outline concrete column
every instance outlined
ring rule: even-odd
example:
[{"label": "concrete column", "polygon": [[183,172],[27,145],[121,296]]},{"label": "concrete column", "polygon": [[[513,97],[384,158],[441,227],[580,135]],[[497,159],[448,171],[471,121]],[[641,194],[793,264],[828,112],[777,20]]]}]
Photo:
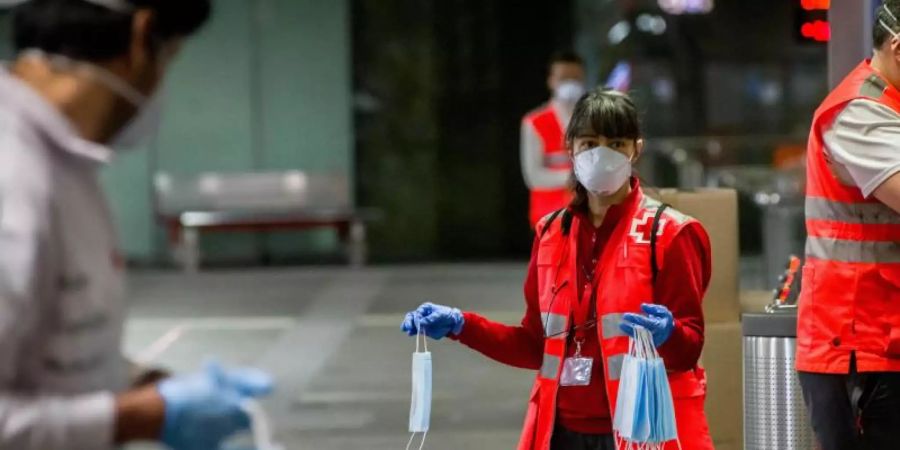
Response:
[{"label": "concrete column", "polygon": [[832,0],[829,15],[829,20],[831,24],[831,38],[829,44],[828,66],[829,70],[829,83],[833,89],[862,59],[870,57],[872,53],[872,38],[873,12],[876,7],[880,6],[882,0]]}]

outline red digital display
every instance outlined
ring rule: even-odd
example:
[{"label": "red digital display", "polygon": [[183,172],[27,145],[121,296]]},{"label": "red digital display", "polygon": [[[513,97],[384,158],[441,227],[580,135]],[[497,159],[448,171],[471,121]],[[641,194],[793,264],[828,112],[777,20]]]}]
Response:
[{"label": "red digital display", "polygon": [[829,10],[831,0],[801,0],[801,7],[805,10],[809,11],[822,10]]},{"label": "red digital display", "polygon": [[805,38],[819,42],[828,42],[830,39],[831,33],[829,21],[818,20],[804,23],[801,27],[801,35]]}]

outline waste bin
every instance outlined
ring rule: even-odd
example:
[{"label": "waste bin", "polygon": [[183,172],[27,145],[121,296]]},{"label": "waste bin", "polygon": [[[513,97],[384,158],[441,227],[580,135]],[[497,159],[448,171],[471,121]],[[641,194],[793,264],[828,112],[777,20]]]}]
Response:
[{"label": "waste bin", "polygon": [[744,413],[744,450],[815,450],[817,446],[806,411],[795,367],[796,337],[796,308],[787,310],[765,313],[744,314],[742,319],[743,337]]}]

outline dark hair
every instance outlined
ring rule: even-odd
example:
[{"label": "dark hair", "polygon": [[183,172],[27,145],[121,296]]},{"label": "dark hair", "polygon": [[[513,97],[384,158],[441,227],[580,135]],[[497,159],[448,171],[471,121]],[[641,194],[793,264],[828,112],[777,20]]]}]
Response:
[{"label": "dark hair", "polygon": [[[121,56],[127,52],[131,40],[132,14],[113,10],[85,0],[31,0],[17,7],[13,16],[13,38],[16,51],[33,48],[78,59],[92,61],[102,61]],[[139,9],[151,9],[156,13],[152,29],[152,44],[190,35],[197,31],[209,18],[211,11],[211,0],[122,0]]]},{"label": "dark hair", "polygon": [[[642,137],[638,112],[634,102],[629,95],[609,88],[597,88],[586,94],[576,103],[573,113],[565,134],[565,140],[567,148],[571,149],[577,137],[589,135],[599,135],[610,139],[623,138],[637,140]],[[574,198],[570,205],[571,209],[583,211],[587,208],[587,190],[572,176],[570,182],[570,187],[574,192]]]},{"label": "dark hair", "polygon": [[548,69],[551,69],[554,64],[562,63],[577,64],[583,67],[584,63],[583,59],[576,53],[570,50],[560,50],[553,53],[550,58],[548,65]]},{"label": "dark hair", "polygon": [[884,27],[881,23],[882,21],[895,32],[900,32],[900,23],[885,10],[886,7],[897,19],[900,19],[900,0],[885,0],[882,7],[877,8],[875,19],[873,25],[873,44],[876,49],[880,49],[884,43],[888,41],[893,37]]}]

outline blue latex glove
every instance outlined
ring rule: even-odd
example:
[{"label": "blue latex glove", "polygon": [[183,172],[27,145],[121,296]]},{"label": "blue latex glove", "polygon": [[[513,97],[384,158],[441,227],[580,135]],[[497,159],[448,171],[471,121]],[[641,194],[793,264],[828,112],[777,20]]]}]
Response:
[{"label": "blue latex glove", "polygon": [[674,329],[675,321],[673,315],[664,305],[646,304],[642,304],[641,309],[646,315],[627,313],[624,315],[623,320],[619,325],[621,330],[633,338],[635,334],[634,325],[642,326],[651,332],[654,344],[657,348],[664,344],[670,337]]},{"label": "blue latex glove", "polygon": [[460,334],[464,325],[464,317],[461,311],[457,309],[430,303],[425,303],[414,311],[407,313],[401,326],[401,330],[411,336],[417,336],[419,327],[422,327],[426,335],[435,340],[439,340],[451,334],[456,335]]},{"label": "blue latex glove", "polygon": [[253,369],[237,369],[227,370],[215,363],[208,363],[204,371],[196,374],[168,379],[159,384],[158,390],[165,403],[165,419],[161,441],[174,450],[218,450],[223,442],[236,433],[249,429],[250,419],[242,409],[241,404],[245,399],[269,394],[273,388],[273,381],[268,375],[261,371]]}]

